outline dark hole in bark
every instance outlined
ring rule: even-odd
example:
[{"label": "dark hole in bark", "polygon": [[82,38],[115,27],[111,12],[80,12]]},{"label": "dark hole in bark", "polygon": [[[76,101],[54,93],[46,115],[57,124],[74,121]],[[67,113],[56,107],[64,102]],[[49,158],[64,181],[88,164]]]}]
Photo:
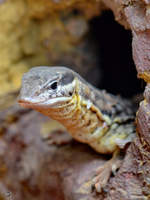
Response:
[{"label": "dark hole in bark", "polygon": [[98,45],[99,51],[99,65],[101,69],[102,73],[102,79],[100,85],[99,83],[99,88],[103,89],[103,88],[110,92],[114,94],[120,94],[126,97],[131,97],[136,94],[140,93],[144,90],[144,86],[142,80],[137,79],[137,74],[135,65],[132,58],[132,36],[131,31],[127,30],[122,26],[116,22],[113,15],[111,11],[108,11],[103,13],[100,17],[97,17],[91,20],[90,25],[91,30],[90,30],[93,40],[95,40]]}]

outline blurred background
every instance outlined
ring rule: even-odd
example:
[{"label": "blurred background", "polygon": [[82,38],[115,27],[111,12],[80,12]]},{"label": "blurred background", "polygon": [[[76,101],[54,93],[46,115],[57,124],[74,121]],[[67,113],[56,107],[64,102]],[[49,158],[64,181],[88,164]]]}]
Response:
[{"label": "blurred background", "polygon": [[114,17],[111,11],[103,11],[107,8],[99,1],[90,0],[89,2],[83,1],[77,1],[69,0],[68,3],[64,0],[59,1],[53,0],[36,1],[32,0],[2,0],[0,3],[0,28],[1,26],[0,35],[0,95],[2,97],[10,93],[16,92],[20,87],[22,74],[30,68],[34,66],[45,65],[51,66],[54,65],[68,66],[78,72],[87,80],[99,88],[104,88],[110,92],[128,97],[130,97],[142,91],[143,87],[141,82],[137,80],[135,67],[132,59],[131,44],[132,37],[130,31],[126,30],[114,20]]}]

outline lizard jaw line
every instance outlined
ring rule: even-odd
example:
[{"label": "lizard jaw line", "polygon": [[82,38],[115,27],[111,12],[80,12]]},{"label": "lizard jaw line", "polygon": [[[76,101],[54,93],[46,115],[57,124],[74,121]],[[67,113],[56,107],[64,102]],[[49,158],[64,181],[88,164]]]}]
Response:
[{"label": "lizard jaw line", "polygon": [[44,107],[42,108],[54,107],[58,105],[59,105],[59,103],[63,104],[64,103],[71,100],[71,97],[56,97],[58,98],[54,98],[47,100],[40,101],[38,102],[34,101],[29,98],[25,99],[19,99],[18,102],[22,107],[29,108]]}]

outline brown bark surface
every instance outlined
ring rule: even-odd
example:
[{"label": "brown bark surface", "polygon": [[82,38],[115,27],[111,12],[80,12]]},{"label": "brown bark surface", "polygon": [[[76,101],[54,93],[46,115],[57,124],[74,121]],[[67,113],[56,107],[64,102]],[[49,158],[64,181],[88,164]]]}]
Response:
[{"label": "brown bark surface", "polygon": [[[128,150],[123,165],[119,171],[116,177],[112,180],[112,184],[109,185],[110,190],[109,191],[106,200],[114,199],[133,200],[131,199],[140,200],[150,199],[150,136],[150,85],[148,84],[150,80],[150,2],[145,0],[141,1],[140,0],[134,1],[119,1],[113,1],[110,7],[113,11],[117,20],[125,26],[130,28],[133,34],[133,41],[132,45],[133,49],[133,58],[136,65],[138,77],[144,79],[147,83],[145,91],[145,99],[140,104],[136,119],[137,133],[137,137],[131,145]],[[124,21],[127,23],[124,23],[123,19],[127,19]]]}]

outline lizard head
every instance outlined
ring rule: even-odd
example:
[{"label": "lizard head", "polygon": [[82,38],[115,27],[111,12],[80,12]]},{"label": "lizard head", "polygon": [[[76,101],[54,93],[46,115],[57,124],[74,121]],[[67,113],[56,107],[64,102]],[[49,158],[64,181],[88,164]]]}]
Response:
[{"label": "lizard head", "polygon": [[75,80],[76,74],[75,76],[76,73],[69,69],[65,67],[33,67],[29,72],[25,73],[22,79],[22,86],[19,97],[18,96],[18,101],[21,106],[29,108],[44,107],[53,107],[61,105],[63,103],[67,103],[72,97],[75,91],[76,79]]}]

